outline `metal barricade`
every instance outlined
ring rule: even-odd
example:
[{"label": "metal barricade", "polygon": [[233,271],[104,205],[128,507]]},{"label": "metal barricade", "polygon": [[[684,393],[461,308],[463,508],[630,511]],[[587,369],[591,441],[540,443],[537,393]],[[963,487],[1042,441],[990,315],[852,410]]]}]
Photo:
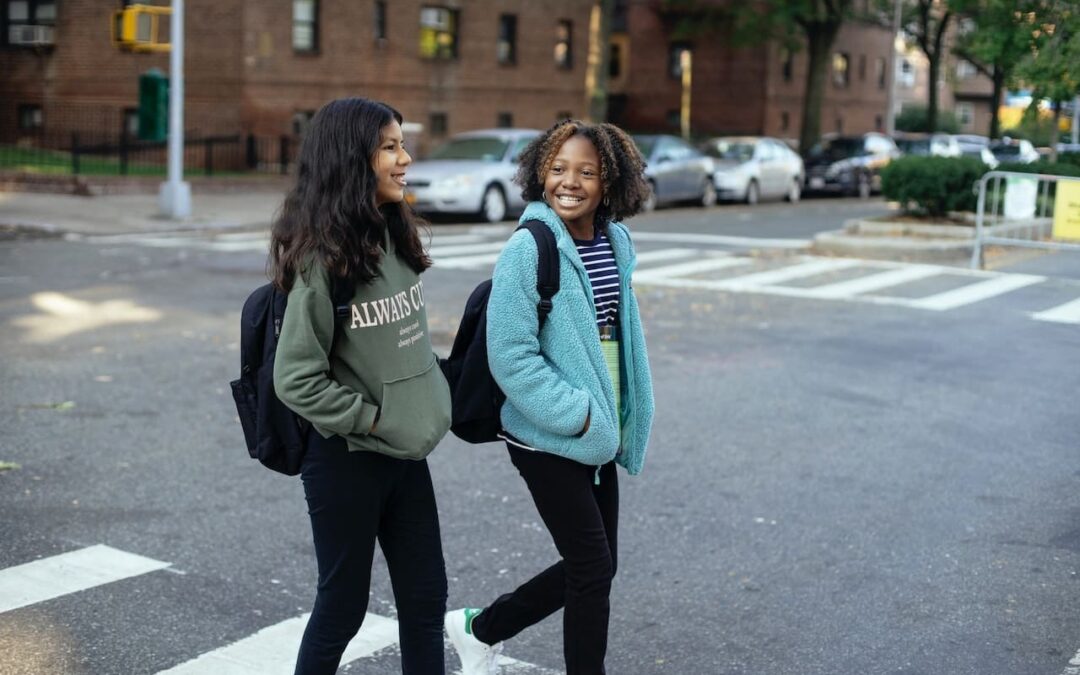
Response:
[{"label": "metal barricade", "polygon": [[1000,171],[990,171],[979,180],[975,230],[971,263],[972,269],[981,269],[984,264],[984,248],[989,245],[995,245],[1058,250],[1080,251],[1080,179],[1053,175]]}]

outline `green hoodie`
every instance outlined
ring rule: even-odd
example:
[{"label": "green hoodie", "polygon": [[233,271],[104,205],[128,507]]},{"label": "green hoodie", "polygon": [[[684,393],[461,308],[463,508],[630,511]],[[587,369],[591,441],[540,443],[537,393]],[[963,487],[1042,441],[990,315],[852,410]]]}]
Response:
[{"label": "green hoodie", "polygon": [[[358,285],[351,303],[351,316],[339,324],[339,335],[334,339],[335,323],[330,281],[326,268],[314,263],[296,277],[289,296],[275,357],[274,386],[279,399],[327,438],[335,434],[344,437],[350,451],[372,451],[403,459],[423,459],[448,431],[451,420],[451,395],[430,343],[422,284],[417,273],[399,259],[388,236],[379,276],[368,284]],[[377,419],[375,433],[368,433]]]}]

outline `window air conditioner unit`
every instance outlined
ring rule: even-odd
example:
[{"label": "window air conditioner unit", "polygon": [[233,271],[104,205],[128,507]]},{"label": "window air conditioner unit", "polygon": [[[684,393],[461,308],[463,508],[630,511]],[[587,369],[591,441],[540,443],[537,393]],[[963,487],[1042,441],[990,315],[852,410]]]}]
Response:
[{"label": "window air conditioner unit", "polygon": [[8,43],[12,45],[50,45],[54,44],[54,27],[41,25],[11,25],[9,28]]},{"label": "window air conditioner unit", "polygon": [[421,10],[421,27],[444,31],[450,30],[450,12],[442,8],[425,8]]}]

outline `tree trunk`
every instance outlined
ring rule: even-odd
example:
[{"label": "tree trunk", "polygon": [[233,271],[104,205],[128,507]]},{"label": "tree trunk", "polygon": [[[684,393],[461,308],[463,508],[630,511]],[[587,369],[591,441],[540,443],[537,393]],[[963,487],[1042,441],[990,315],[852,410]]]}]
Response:
[{"label": "tree trunk", "polygon": [[589,48],[586,78],[587,117],[589,121],[597,123],[604,122],[607,117],[611,27],[613,19],[615,0],[597,0],[592,11],[589,30]]},{"label": "tree trunk", "polygon": [[1060,125],[1062,101],[1055,99],[1052,104],[1053,116],[1053,125],[1050,132],[1049,145],[1050,145],[1049,162],[1057,162],[1058,158],[1057,146],[1060,138]]},{"label": "tree trunk", "polygon": [[940,66],[940,52],[932,56],[928,54],[928,100],[926,118],[926,131],[931,132],[937,131],[938,122],[939,92],[937,84],[939,76]]},{"label": "tree trunk", "polygon": [[806,154],[820,138],[822,107],[824,92],[828,77],[830,52],[839,28],[840,23],[819,23],[806,26],[807,50],[809,58],[799,143],[799,153]]},{"label": "tree trunk", "polygon": [[993,67],[992,83],[993,82],[991,109],[991,119],[989,131],[989,136],[992,140],[1000,138],[1000,125],[999,110],[1003,93],[1005,73],[996,63]]}]

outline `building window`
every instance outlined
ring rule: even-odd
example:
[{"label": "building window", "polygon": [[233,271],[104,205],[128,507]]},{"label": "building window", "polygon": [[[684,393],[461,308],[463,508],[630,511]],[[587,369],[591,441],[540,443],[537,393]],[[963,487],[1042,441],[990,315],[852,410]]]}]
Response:
[{"label": "building window", "polygon": [[305,135],[311,123],[316,111],[312,110],[301,110],[294,113],[292,117],[291,126],[293,135],[297,136],[301,136]]},{"label": "building window", "polygon": [[833,53],[832,61],[833,81],[835,86],[845,88],[849,85],[850,79],[850,58],[848,53]]},{"label": "building window", "polygon": [[875,116],[875,130],[880,132],[883,131],[883,118],[880,114]]},{"label": "building window", "polygon": [[681,129],[682,118],[680,109],[669,109],[667,112],[665,121],[668,129],[673,130]]},{"label": "building window", "polygon": [[458,54],[458,11],[443,7],[423,6],[421,10],[420,21],[420,55],[425,58],[444,60],[456,59]]},{"label": "building window", "polygon": [[905,58],[900,61],[899,76],[900,83],[905,87],[910,88],[915,87],[916,75],[913,64],[907,59]]},{"label": "building window", "polygon": [[790,128],[790,114],[786,111],[781,111],[781,123],[780,125],[781,131],[788,131]]},{"label": "building window", "polygon": [[883,57],[876,58],[875,75],[877,82],[878,89],[885,89],[887,84],[886,80],[887,66],[887,60]]},{"label": "building window", "polygon": [[967,128],[974,120],[974,107],[972,103],[962,102],[963,103],[956,103],[955,110],[958,121],[961,126]]},{"label": "building window", "polygon": [[977,71],[974,65],[969,61],[961,59],[957,62],[956,69],[956,75],[958,80],[967,80],[976,75]]},{"label": "building window", "polygon": [[35,104],[22,104],[18,106],[18,127],[20,131],[40,131],[43,127],[43,115],[42,106]]},{"label": "building window", "polygon": [[[0,40],[12,45],[37,45],[53,43],[52,32],[56,17],[56,0],[7,0],[0,12],[0,17],[3,17],[3,34]],[[49,28],[38,28],[45,25]]]},{"label": "building window", "polygon": [[793,71],[794,51],[789,48],[784,48],[781,53],[782,65],[782,77],[784,82],[791,82],[793,78]]},{"label": "building window", "polygon": [[443,112],[435,112],[430,115],[429,123],[431,134],[434,136],[442,136],[446,134],[448,129],[448,125],[447,114]]},{"label": "building window", "polygon": [[128,107],[123,109],[123,133],[130,137],[137,137],[139,129],[138,109],[133,107]]},{"label": "building window", "polygon": [[504,14],[499,17],[497,52],[497,62],[501,64],[511,65],[516,63],[517,23],[517,15]]},{"label": "building window", "polygon": [[385,1],[376,1],[374,7],[374,19],[373,23],[374,33],[375,40],[383,40],[387,39],[387,9]]},{"label": "building window", "polygon": [[318,0],[293,0],[293,16],[292,39],[294,51],[299,52],[315,52],[318,48]]},{"label": "building window", "polygon": [[566,120],[573,119],[573,113],[569,111],[558,111],[555,116],[556,122],[560,122]]},{"label": "building window", "polygon": [[571,69],[573,65],[572,42],[572,21],[568,20],[558,20],[556,27],[556,40],[554,50],[554,60],[557,67],[563,69]]},{"label": "building window", "polygon": [[622,75],[622,64],[623,58],[622,43],[612,41],[609,46],[609,66],[608,75],[610,80],[616,80]]},{"label": "building window", "polygon": [[513,128],[513,115],[509,112],[498,112],[496,118],[496,127],[501,128]]},{"label": "building window", "polygon": [[692,54],[692,48],[688,43],[682,42],[671,43],[669,49],[668,72],[670,77],[677,79],[682,78],[682,56],[684,52]]},{"label": "building window", "polygon": [[858,76],[860,81],[866,81],[866,76],[867,64],[865,55],[860,55],[859,58],[858,72]]},{"label": "building window", "polygon": [[837,134],[843,134],[843,121],[842,117],[838,116],[835,119],[835,130]]}]

